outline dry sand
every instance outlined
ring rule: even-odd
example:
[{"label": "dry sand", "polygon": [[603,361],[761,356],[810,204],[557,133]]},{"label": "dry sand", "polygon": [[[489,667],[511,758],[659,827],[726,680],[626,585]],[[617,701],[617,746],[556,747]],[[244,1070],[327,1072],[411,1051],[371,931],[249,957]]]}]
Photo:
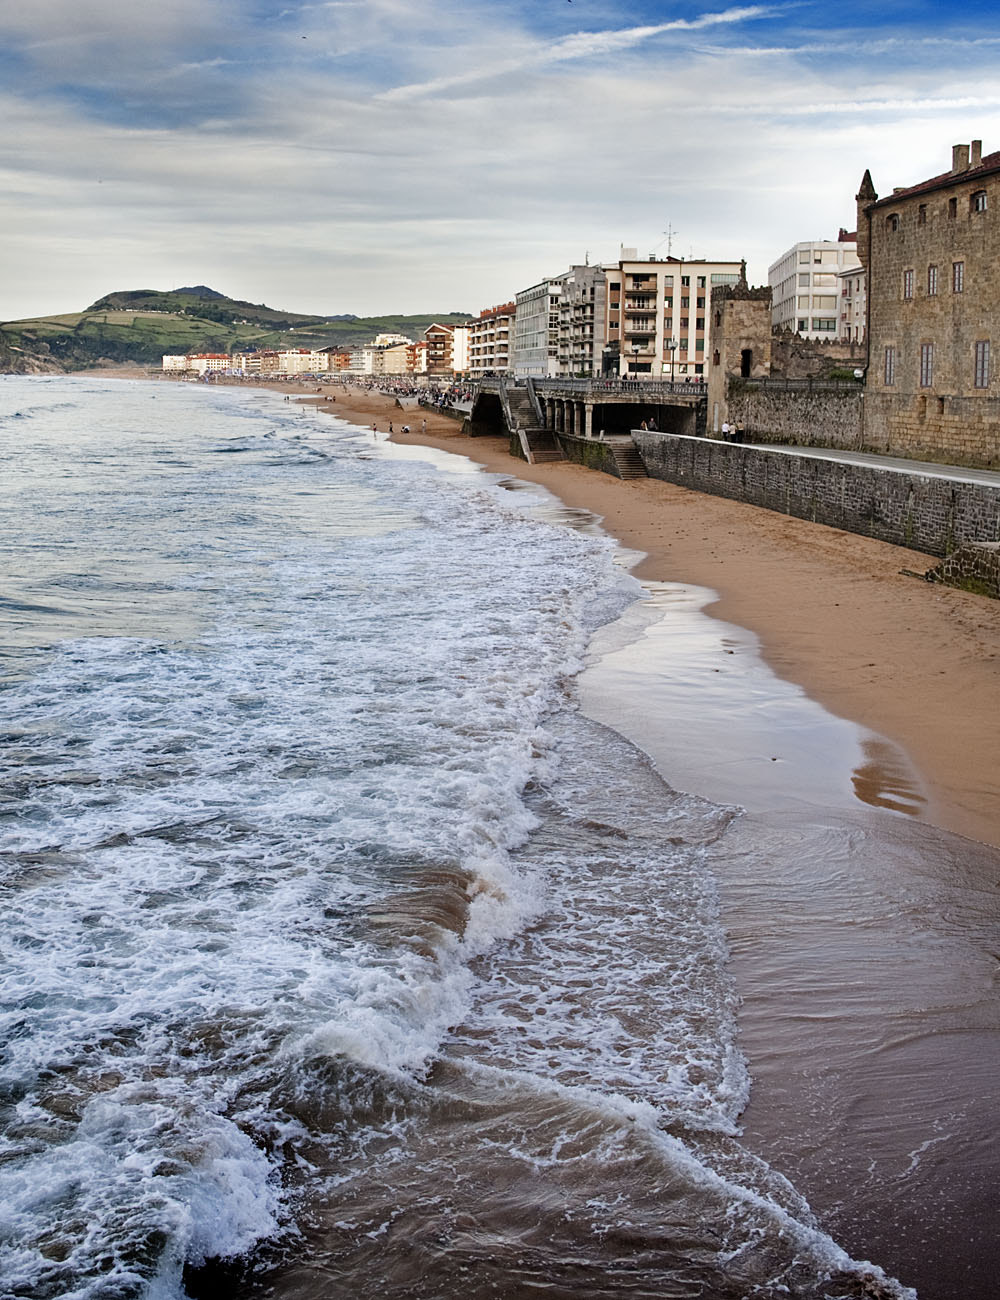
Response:
[{"label": "dry sand", "polygon": [[[470,457],[491,471],[542,484],[568,505],[594,511],[612,536],[646,556],[635,572],[639,578],[692,583],[714,589],[720,597],[707,612],[755,632],[770,668],[834,712],[894,741],[905,750],[926,783],[929,800],[926,819],[947,829],[1000,847],[1000,602],[903,576],[901,569],[923,572],[934,559],[920,553],[651,479],[625,482],[566,462],[530,465],[509,455],[506,438],[466,438],[456,420],[420,409],[401,411],[393,398],[374,392],[330,386],[323,391],[337,396],[325,409],[363,426],[376,422],[383,433],[393,421],[395,442],[421,443]],[[399,433],[404,422],[418,432]]]}]

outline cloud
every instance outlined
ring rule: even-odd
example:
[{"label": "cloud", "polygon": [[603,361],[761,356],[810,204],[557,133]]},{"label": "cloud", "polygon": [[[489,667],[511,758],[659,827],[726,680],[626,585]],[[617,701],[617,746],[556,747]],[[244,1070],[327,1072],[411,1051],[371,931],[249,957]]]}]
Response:
[{"label": "cloud", "polygon": [[0,94],[0,222],[0,319],[79,307],[114,287],[205,282],[234,294],[288,308],[321,312],[478,308],[579,260],[611,258],[621,241],[648,250],[673,226],[675,253],[747,258],[756,277],[789,244],[853,223],[853,195],[866,165],[883,191],[945,169],[953,140],[983,137],[985,148],[1000,147],[994,41],[959,41],[956,30],[896,32],[892,57],[872,62],[869,45],[850,29],[797,30],[789,24],[790,9],[750,6],[620,28],[597,17],[590,32],[577,30],[577,4],[541,8],[450,0],[337,0],[276,8],[255,0],[166,0],[159,10],[120,9],[106,0],[39,0],[37,24],[3,7],[0,33],[17,65]]},{"label": "cloud", "polygon": [[383,93],[382,99],[399,100],[435,95],[445,91],[507,76],[511,74],[579,60],[604,58],[639,46],[667,33],[700,31],[720,25],[741,23],[774,12],[760,5],[708,14],[689,20],[680,19],[655,25],[572,34],[555,41],[538,44],[524,49],[521,54],[506,60],[493,60],[476,68],[422,82],[399,86]]}]

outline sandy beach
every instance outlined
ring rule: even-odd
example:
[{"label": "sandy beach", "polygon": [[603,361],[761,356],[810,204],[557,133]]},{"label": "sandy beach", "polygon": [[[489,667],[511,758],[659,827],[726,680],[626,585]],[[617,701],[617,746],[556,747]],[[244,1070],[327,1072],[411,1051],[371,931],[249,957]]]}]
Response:
[{"label": "sandy beach", "polygon": [[377,392],[329,386],[335,402],[297,392],[300,400],[314,401],[340,417],[387,432],[392,421],[394,441],[425,444],[471,458],[489,470],[543,485],[569,506],[588,509],[602,518],[607,532],[646,557],[634,572],[643,580],[694,583],[719,593],[708,613],[756,633],[766,662],[780,677],[797,684],[831,712],[892,740],[908,754],[926,786],[926,819],[941,828],[1000,846],[1000,619],[1000,602],[920,581],[900,571],[924,572],[934,561],[931,556],[654,480],[624,481],[568,463],[529,464],[510,456],[505,438],[463,438],[458,421],[426,410],[402,411],[392,397]]}]

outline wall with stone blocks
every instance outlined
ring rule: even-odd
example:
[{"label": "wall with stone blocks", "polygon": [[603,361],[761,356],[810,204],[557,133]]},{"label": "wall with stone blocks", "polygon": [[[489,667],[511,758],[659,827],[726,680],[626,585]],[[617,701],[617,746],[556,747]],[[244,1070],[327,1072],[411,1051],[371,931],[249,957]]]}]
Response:
[{"label": "wall with stone blocks", "polygon": [[863,398],[860,385],[832,389],[826,385],[812,390],[804,387],[785,388],[777,384],[755,384],[733,379],[728,385],[728,416],[730,424],[742,425],[749,440],[809,446],[823,446],[854,450],[860,447]]},{"label": "wall with stone blocks", "polygon": [[949,556],[927,574],[928,579],[1000,599],[1000,544],[990,543],[962,547]]},{"label": "wall with stone blocks", "polygon": [[853,465],[709,440],[636,430],[631,434],[651,476],[700,491],[752,504],[940,556],[946,555],[964,543],[1000,541],[1000,489],[893,471],[865,465]]},{"label": "wall with stone blocks", "polygon": [[619,470],[609,445],[598,439],[584,439],[560,432],[555,436],[567,460],[620,478]]}]

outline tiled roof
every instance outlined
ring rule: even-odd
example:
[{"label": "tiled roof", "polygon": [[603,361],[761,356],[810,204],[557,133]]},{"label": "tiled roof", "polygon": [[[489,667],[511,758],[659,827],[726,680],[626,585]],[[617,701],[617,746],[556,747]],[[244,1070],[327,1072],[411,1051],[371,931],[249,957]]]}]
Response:
[{"label": "tiled roof", "polygon": [[874,206],[885,206],[922,193],[927,193],[953,185],[981,178],[1000,172],[1000,150],[983,157],[979,165],[960,172],[949,171],[917,185],[898,190],[878,200]]}]

